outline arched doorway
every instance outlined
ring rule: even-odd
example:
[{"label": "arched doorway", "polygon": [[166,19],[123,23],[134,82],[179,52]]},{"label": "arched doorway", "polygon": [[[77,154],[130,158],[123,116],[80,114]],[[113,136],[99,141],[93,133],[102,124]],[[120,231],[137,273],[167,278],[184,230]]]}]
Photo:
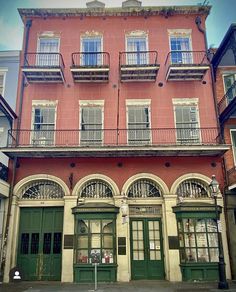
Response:
[{"label": "arched doorway", "polygon": [[[26,183],[20,190],[20,202],[31,205],[28,207],[20,207],[20,215],[19,234],[17,260],[17,265],[22,272],[22,280],[35,280],[39,281],[44,280],[60,280],[61,278],[62,237],[63,229],[63,207],[57,206],[56,201],[63,200],[64,192],[61,186],[56,182],[46,179],[38,179]],[[40,207],[40,203],[42,203],[44,207]]]}]

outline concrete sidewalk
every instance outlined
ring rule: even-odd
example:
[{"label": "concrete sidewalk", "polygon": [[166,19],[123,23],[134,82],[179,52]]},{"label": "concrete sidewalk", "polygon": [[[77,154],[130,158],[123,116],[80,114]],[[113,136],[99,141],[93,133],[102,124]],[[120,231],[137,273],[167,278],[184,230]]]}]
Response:
[{"label": "concrete sidewalk", "polygon": [[[123,283],[119,282],[115,283],[98,283],[97,292],[127,292],[149,292],[153,291],[164,292],[209,292],[207,291],[214,292],[221,291],[236,292],[236,282],[229,282],[230,290],[217,290],[217,282],[210,282],[184,283],[180,282],[176,283],[165,281],[132,281],[128,283]],[[72,292],[76,291],[81,292],[89,292],[94,291],[94,285],[90,284],[71,284],[56,282],[22,282],[18,283],[0,284],[0,291],[3,292],[68,292]]]}]

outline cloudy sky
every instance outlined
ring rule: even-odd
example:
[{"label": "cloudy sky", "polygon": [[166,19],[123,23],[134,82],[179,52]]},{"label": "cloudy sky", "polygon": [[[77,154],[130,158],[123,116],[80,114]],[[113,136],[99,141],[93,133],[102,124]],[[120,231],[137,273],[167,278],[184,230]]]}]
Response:
[{"label": "cloudy sky", "polygon": [[[69,8],[73,7],[82,8],[86,7],[86,2],[91,2],[84,0],[0,0],[0,50],[17,50],[21,49],[22,45],[23,25],[18,13],[17,8]],[[236,0],[206,0],[212,7],[211,13],[208,17],[207,24],[207,29],[208,45],[216,47],[218,46],[231,23],[236,22]],[[142,0],[142,5],[145,6],[181,5],[194,5],[203,3],[205,0]],[[107,7],[120,7],[123,0],[100,0],[105,3]]]}]

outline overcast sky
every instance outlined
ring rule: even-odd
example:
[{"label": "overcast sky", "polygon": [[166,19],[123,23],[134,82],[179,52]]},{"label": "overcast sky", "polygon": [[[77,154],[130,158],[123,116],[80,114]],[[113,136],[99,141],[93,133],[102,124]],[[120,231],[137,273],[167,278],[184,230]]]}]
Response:
[{"label": "overcast sky", "polygon": [[[0,0],[0,50],[17,50],[21,49],[22,45],[23,25],[17,10],[17,8],[69,8],[73,7],[82,8],[86,7],[86,2],[91,2],[84,0]],[[216,47],[219,45],[231,23],[236,23],[236,0],[208,0],[209,4],[212,5],[212,9],[207,21],[207,29],[208,45]],[[142,6],[153,6],[176,5],[195,5],[203,3],[205,0],[142,0]],[[106,5],[108,7],[119,7],[124,0],[102,0]]]}]

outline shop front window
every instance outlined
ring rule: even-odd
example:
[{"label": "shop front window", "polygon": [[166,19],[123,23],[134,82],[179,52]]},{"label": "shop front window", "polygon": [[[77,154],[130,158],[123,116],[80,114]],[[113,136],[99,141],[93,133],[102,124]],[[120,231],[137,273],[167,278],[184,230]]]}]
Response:
[{"label": "shop front window", "polygon": [[88,264],[95,263],[108,264],[112,264],[116,261],[115,256],[115,219],[86,219],[88,220],[79,219],[77,223],[77,235],[76,233],[77,241],[75,254],[75,263],[80,264]]},{"label": "shop front window", "polygon": [[189,219],[180,219],[178,222],[179,242],[180,248],[180,257],[181,263],[192,262],[202,262],[218,262],[218,239],[216,221],[212,219]]}]

